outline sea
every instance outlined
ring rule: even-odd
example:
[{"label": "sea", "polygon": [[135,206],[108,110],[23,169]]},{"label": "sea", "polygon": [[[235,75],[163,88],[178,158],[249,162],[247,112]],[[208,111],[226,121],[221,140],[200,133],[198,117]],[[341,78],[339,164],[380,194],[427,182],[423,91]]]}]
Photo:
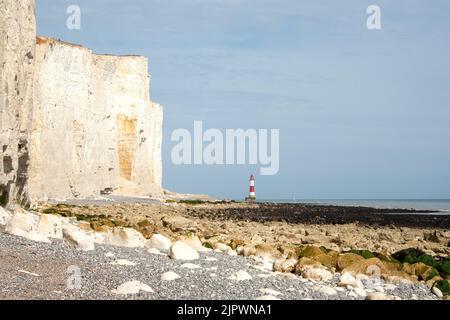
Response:
[{"label": "sea", "polygon": [[296,203],[315,204],[326,205],[349,206],[359,206],[386,209],[413,209],[419,210],[437,211],[434,214],[450,215],[450,199],[425,200],[421,199],[343,199],[267,199],[258,199],[258,201],[264,202],[287,203]]}]

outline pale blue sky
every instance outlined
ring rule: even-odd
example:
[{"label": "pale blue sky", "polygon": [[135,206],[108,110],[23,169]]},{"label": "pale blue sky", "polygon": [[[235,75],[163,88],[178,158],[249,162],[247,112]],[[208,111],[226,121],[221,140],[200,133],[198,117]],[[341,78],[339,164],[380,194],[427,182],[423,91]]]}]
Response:
[{"label": "pale blue sky", "polygon": [[[150,57],[151,97],[165,106],[163,155],[164,161],[164,186],[177,192],[206,193],[220,197],[244,198],[248,190],[248,176],[255,172],[257,197],[265,198],[450,198],[450,18],[450,2],[446,0],[280,0],[68,0],[37,0],[38,33],[85,45],[100,53],[125,54],[140,54]],[[259,166],[174,166],[170,160],[171,143],[170,134],[176,128],[193,129],[193,120],[202,120],[206,128],[280,128],[280,170],[277,176],[258,176]],[[372,4],[380,5],[382,12],[382,31],[369,31],[366,27],[366,8]],[[82,29],[73,31],[66,28],[66,8],[71,4],[78,4],[82,11]]]}]

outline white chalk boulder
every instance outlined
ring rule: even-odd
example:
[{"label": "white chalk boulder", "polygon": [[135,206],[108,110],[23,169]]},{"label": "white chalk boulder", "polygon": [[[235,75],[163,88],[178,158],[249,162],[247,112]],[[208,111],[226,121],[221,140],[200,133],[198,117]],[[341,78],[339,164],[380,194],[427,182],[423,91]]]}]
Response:
[{"label": "white chalk boulder", "polygon": [[146,242],[146,247],[150,249],[156,249],[162,252],[168,253],[167,252],[169,251],[172,244],[171,240],[164,236],[160,234],[153,234],[151,238]]},{"label": "white chalk boulder", "polygon": [[183,239],[182,241],[186,244],[191,247],[195,250],[199,252],[204,252],[209,251],[211,250],[205,247],[204,247],[201,241],[197,236],[193,235],[192,236],[184,238]]},{"label": "white chalk boulder", "polygon": [[63,235],[62,231],[63,223],[63,222],[60,216],[47,214],[41,214],[39,217],[39,221],[37,225],[37,231],[44,236],[51,238],[60,239],[62,239]]},{"label": "white chalk boulder", "polygon": [[50,243],[51,242],[46,236],[39,233],[37,229],[38,224],[39,220],[39,216],[35,214],[28,212],[23,212],[19,213],[16,213],[9,218],[6,224],[5,228],[5,232],[14,235],[26,238],[33,241],[40,242]]},{"label": "white chalk boulder", "polygon": [[175,260],[195,260],[199,259],[199,255],[197,251],[182,241],[177,241],[170,247],[169,254],[170,258],[171,258]]},{"label": "white chalk boulder", "polygon": [[75,247],[77,249],[83,251],[91,251],[95,249],[94,242],[94,237],[93,233],[89,233],[85,231],[74,225],[69,224],[65,224],[62,231],[64,243],[68,244]]},{"label": "white chalk boulder", "polygon": [[104,244],[113,246],[133,248],[140,247],[144,247],[146,240],[142,234],[135,230],[130,228],[116,227],[109,230],[105,235]]}]

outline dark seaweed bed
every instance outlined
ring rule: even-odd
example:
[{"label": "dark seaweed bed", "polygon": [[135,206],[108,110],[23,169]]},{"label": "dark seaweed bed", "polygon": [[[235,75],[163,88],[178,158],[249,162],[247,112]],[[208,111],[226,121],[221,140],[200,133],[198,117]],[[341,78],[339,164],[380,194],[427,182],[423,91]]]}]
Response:
[{"label": "dark seaweed bed", "polygon": [[371,225],[424,228],[429,228],[450,229],[450,215],[440,215],[433,211],[405,209],[379,209],[367,207],[340,206],[307,204],[273,203],[261,203],[257,206],[220,208],[193,208],[189,211],[189,215],[204,218],[224,220],[245,220],[261,222],[276,221],[285,221],[289,223],[316,224],[339,224],[358,223],[367,225]]}]

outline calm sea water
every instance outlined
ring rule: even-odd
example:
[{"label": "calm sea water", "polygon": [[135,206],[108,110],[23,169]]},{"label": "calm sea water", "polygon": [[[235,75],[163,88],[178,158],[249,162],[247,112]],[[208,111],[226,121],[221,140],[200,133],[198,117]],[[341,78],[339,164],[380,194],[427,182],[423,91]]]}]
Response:
[{"label": "calm sea water", "polygon": [[330,205],[353,206],[361,206],[386,209],[407,209],[426,210],[439,211],[440,214],[450,214],[450,200],[400,200],[402,199],[396,200],[340,200],[326,199],[320,200],[300,199],[302,200],[294,199],[287,199],[283,200],[279,199],[265,200],[259,199],[259,201],[265,201],[283,203],[304,203],[319,204]]}]

